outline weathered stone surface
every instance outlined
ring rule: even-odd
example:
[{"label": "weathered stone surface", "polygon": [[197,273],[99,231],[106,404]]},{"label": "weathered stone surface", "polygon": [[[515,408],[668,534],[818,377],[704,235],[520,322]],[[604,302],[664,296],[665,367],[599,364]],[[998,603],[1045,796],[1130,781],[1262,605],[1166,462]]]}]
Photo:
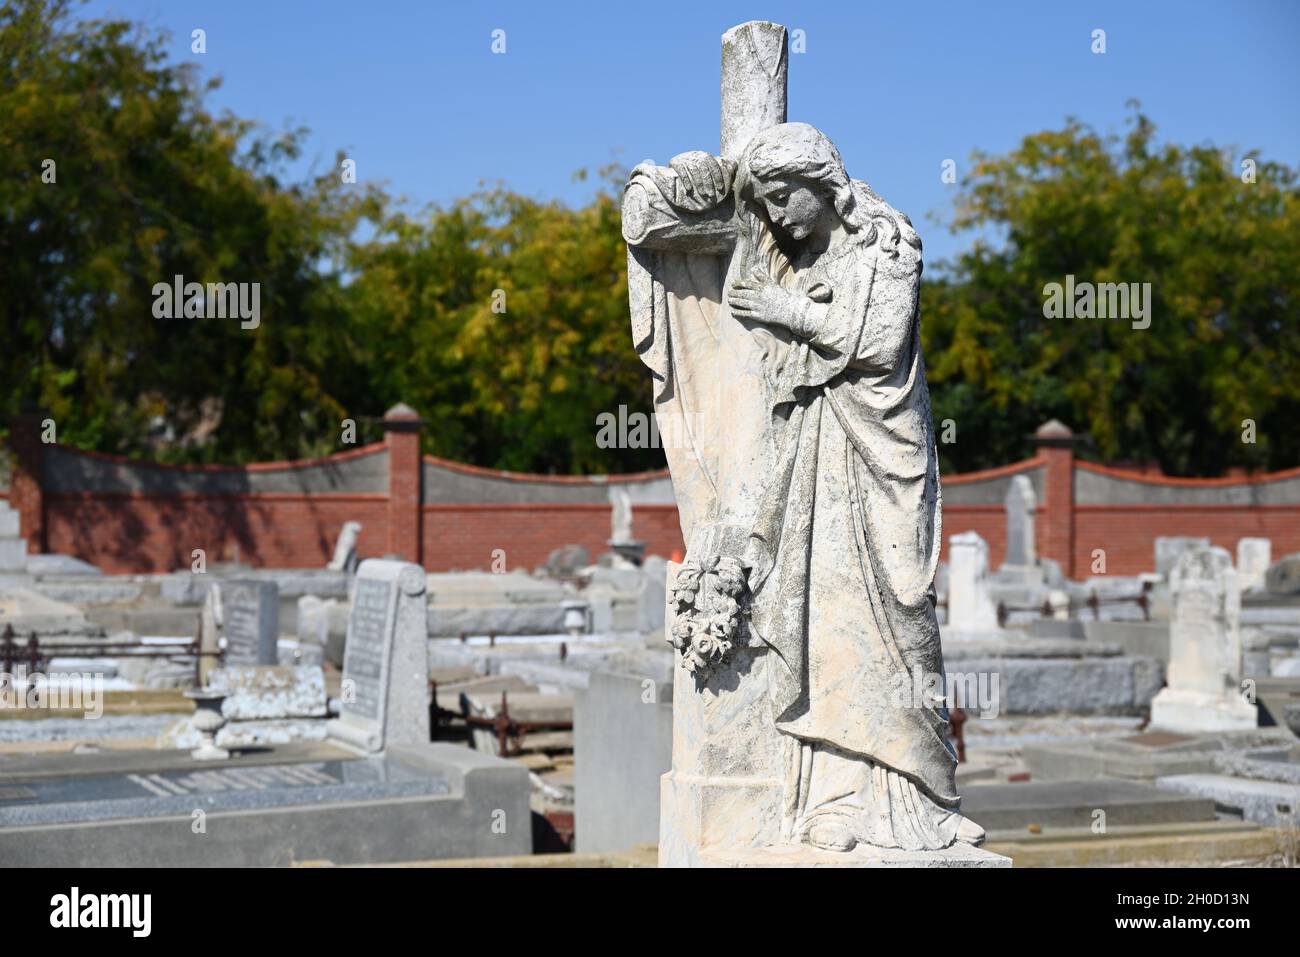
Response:
[{"label": "weathered stone surface", "polygon": [[13,627],[17,641],[25,641],[29,633],[34,632],[41,638],[49,636],[87,636],[99,633],[98,627],[89,622],[79,608],[68,603],[52,599],[30,588],[15,586],[0,587],[0,634],[8,625]]},{"label": "weathered stone surface", "polygon": [[947,625],[944,630],[954,636],[996,633],[1000,630],[995,606],[988,591],[989,560],[987,543],[974,530],[950,536],[949,541]]},{"label": "weathered stone surface", "polygon": [[1271,561],[1271,540],[1266,538],[1244,537],[1237,542],[1237,569],[1240,587],[1243,592],[1264,587],[1266,574]]},{"label": "weathered stone surface", "polygon": [[1223,752],[1215,757],[1215,768],[1230,775],[1300,785],[1300,743],[1289,747],[1262,748]]},{"label": "weathered stone surface", "polygon": [[1146,710],[1163,685],[1163,669],[1156,659],[1112,656],[1081,658],[1006,657],[998,658],[957,658],[945,661],[948,685],[969,687],[972,675],[981,691],[980,698],[991,697],[991,701],[978,707],[958,702],[969,709],[1016,715],[1053,714],[1139,714]]},{"label": "weathered stone surface", "polygon": [[960,815],[942,709],[930,699],[901,707],[891,694],[917,672],[939,673],[939,630],[930,599],[940,544],[938,470],[919,342],[920,240],[910,222],[861,181],[851,179],[831,139],[805,123],[786,123],[786,35],[779,25],[758,21],[737,26],[723,35],[721,154],[682,152],[664,168],[647,161],[634,168],[624,195],[623,234],[629,245],[628,285],[634,347],[649,369],[659,430],[682,422],[681,441],[664,443],[688,552],[680,565],[669,565],[665,630],[683,665],[675,677],[673,767],[661,783],[660,864],[740,863],[773,847],[784,863],[821,864],[821,850],[862,847],[862,853],[830,855],[840,865],[882,858],[874,846],[932,852],[944,862],[968,853],[949,846],[982,838],[980,828]]},{"label": "weathered stone surface", "polygon": [[21,535],[20,522],[20,513],[11,507],[7,499],[0,502],[0,539],[16,539]]},{"label": "weathered stone surface", "polygon": [[589,564],[590,558],[588,551],[580,545],[565,545],[550,552],[544,568],[546,574],[557,577],[569,577],[575,575]]},{"label": "weathered stone surface", "polygon": [[672,687],[646,675],[596,673],[591,674],[588,688],[574,695],[575,819],[581,823],[575,834],[577,852],[623,851],[639,844],[657,844],[660,815],[660,777],[672,768]]},{"label": "weathered stone surface", "polygon": [[[1048,827],[1090,827],[1103,820],[1106,827],[1179,822],[1211,821],[1215,819],[1214,803],[1206,799],[1173,794],[1150,785],[1131,781],[1098,779],[1039,782],[1033,781],[1008,784],[972,785],[966,789],[965,811],[990,832],[1023,829],[1032,824]],[[1096,812],[1104,812],[1103,819]]]},{"label": "weathered stone surface", "polygon": [[1026,475],[1017,475],[1010,482],[1004,501],[1007,525],[1007,547],[1004,565],[1013,567],[1032,568],[1036,571],[1037,557],[1035,537],[1035,521],[1037,505],[1037,499],[1031,480]]},{"label": "weathered stone surface", "polygon": [[362,528],[361,522],[349,521],[344,523],[340,531],[331,560],[326,567],[330,570],[353,573],[359,562],[357,554],[357,544]]},{"label": "weathered stone surface", "polygon": [[1223,548],[1195,547],[1183,551],[1171,575],[1170,588],[1173,606],[1170,630],[1170,654],[1167,686],[1152,702],[1152,728],[1183,732],[1211,731],[1254,727],[1257,722],[1256,707],[1242,698],[1242,652],[1240,634],[1240,593],[1230,556]]},{"label": "weathered stone surface", "polygon": [[318,666],[287,667],[283,666],[232,666],[214,670],[209,677],[209,686],[228,694],[222,704],[222,714],[230,721],[315,717],[325,717],[327,704],[323,669]]},{"label": "weathered stone surface", "polygon": [[0,573],[26,573],[28,559],[26,538],[20,537],[20,514],[11,507],[6,499],[0,502]]},{"label": "weathered stone surface", "polygon": [[1184,774],[1157,778],[1156,786],[1170,791],[1198,796],[1213,800],[1215,804],[1240,811],[1244,819],[1268,827],[1295,827],[1300,801],[1300,785],[1274,781],[1262,781],[1217,774]]},{"label": "weathered stone surface", "polygon": [[[26,562],[26,570],[28,574],[37,577],[60,576],[102,576],[103,572],[98,567],[69,555],[54,553],[41,554],[29,555]],[[4,533],[0,531],[0,538]]]},{"label": "weathered stone surface", "polygon": [[52,600],[77,605],[105,605],[132,602],[140,598],[144,590],[141,584],[111,579],[99,580],[87,575],[85,581],[38,581],[31,586],[32,590]]},{"label": "weathered stone surface", "polygon": [[316,645],[323,649],[324,658],[336,667],[342,668],[349,610],[347,604],[336,599],[328,598],[323,599],[313,595],[303,595],[298,599],[296,629],[299,642],[305,645]]},{"label": "weathered stone surface", "polygon": [[1216,771],[1216,757],[1230,751],[1268,747],[1289,746],[1293,740],[1288,732],[1278,727],[1188,735],[1164,732],[1150,732],[1123,738],[1106,738],[1025,745],[1022,758],[1034,779],[1053,780],[1069,780],[1087,777],[1111,777],[1150,781],[1161,776],[1190,773],[1208,773]]},{"label": "weathered stone surface", "polygon": [[1210,547],[1211,543],[1209,539],[1204,537],[1174,536],[1161,536],[1156,538],[1154,547],[1155,555],[1155,570],[1157,574],[1168,577],[1173,571],[1183,553],[1190,550]]},{"label": "weathered stone surface", "polygon": [[[103,866],[140,867],[286,866],[311,860],[344,864],[376,864],[453,858],[527,855],[532,850],[527,769],[450,743],[390,748],[386,755],[358,758],[335,746],[301,743],[233,757],[217,766],[199,766],[187,755],[156,751],[79,756],[75,765],[59,770],[41,756],[0,762],[0,788],[21,786],[33,793],[30,799],[0,806],[0,859],[10,866],[77,867]],[[218,841],[196,840],[192,828],[194,809],[205,810],[208,833],[221,835]]]},{"label": "weathered stone surface", "polygon": [[782,845],[730,851],[708,850],[702,852],[696,866],[711,867],[803,868],[826,867],[891,868],[946,868],[999,869],[1013,867],[1011,858],[962,843],[957,843],[945,849],[933,851],[916,851],[861,845],[846,853],[827,851],[814,847],[797,847]]},{"label": "weathered stone surface", "polygon": [[430,738],[425,572],[419,566],[401,561],[367,559],[358,568],[348,628],[342,686],[342,710],[338,720],[331,722],[331,735],[372,753],[390,746],[427,744]]},{"label": "weathered stone surface", "polygon": [[1284,596],[1300,594],[1300,553],[1296,553],[1285,556],[1269,566],[1265,578],[1265,587],[1270,594]]},{"label": "weathered stone surface", "polygon": [[274,582],[245,579],[231,579],[221,583],[222,637],[225,652],[223,660],[226,665],[274,665],[278,663],[277,643],[279,632],[279,590]]}]

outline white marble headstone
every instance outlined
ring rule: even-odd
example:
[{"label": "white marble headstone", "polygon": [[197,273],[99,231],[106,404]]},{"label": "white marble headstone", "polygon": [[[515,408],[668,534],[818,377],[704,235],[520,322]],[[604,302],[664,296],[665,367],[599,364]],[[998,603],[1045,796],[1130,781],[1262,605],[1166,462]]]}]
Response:
[{"label": "white marble headstone", "polygon": [[1166,686],[1152,702],[1151,727],[1176,732],[1191,733],[1256,727],[1257,719],[1256,707],[1245,700],[1242,693],[1242,652],[1240,630],[1240,594],[1237,575],[1228,552],[1223,548],[1201,546],[1184,551],[1170,575],[1172,614],[1170,625],[1170,656]]},{"label": "white marble headstone", "polygon": [[1237,569],[1240,586],[1243,592],[1256,588],[1263,588],[1268,567],[1271,563],[1271,539],[1249,537],[1240,539],[1237,546]]}]

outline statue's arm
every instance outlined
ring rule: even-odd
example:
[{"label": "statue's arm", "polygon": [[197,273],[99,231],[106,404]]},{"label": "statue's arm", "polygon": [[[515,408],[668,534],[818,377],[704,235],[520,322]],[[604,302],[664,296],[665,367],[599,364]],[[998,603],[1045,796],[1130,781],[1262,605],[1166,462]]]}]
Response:
[{"label": "statue's arm", "polygon": [[646,161],[634,168],[624,192],[622,211],[624,240],[631,246],[647,249],[694,253],[721,254],[730,251],[735,240],[734,205],[731,194],[736,165],[725,159],[696,151],[677,155],[666,168]]}]

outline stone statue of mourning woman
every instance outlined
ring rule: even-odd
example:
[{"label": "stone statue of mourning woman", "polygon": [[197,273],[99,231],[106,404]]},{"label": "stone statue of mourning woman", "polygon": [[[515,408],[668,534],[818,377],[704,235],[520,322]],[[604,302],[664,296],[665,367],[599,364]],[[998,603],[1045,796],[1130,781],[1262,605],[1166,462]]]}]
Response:
[{"label": "stone statue of mourning woman", "polygon": [[808,124],[780,122],[744,132],[744,144],[725,141],[728,52],[758,73],[758,97],[770,94],[774,63],[784,80],[784,30],[772,24],[745,24],[724,37],[724,155],[691,152],[660,168],[646,162],[634,169],[623,201],[634,341],[654,380],[656,413],[684,424],[689,440],[666,449],[687,544],[685,561],[669,570],[669,634],[682,666],[674,690],[674,769],[663,779],[661,864],[727,862],[730,852],[801,847],[848,855],[874,849],[929,853],[982,842],[983,830],[961,813],[941,688],[943,668],[932,588],[941,539],[939,479],[919,331],[920,240],[910,222],[860,180],[852,180],[830,138]]}]

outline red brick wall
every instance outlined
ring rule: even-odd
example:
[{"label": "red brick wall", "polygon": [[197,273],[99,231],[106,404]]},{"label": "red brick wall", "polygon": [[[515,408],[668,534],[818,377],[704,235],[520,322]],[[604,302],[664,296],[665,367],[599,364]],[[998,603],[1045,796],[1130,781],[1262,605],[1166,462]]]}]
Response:
[{"label": "red brick wall", "polygon": [[1104,549],[1107,575],[1131,575],[1154,570],[1154,538],[1162,536],[1185,536],[1208,537],[1214,545],[1226,548],[1235,559],[1237,543],[1242,537],[1263,537],[1271,539],[1273,559],[1300,551],[1300,506],[1265,506],[1123,505],[1077,505],[1075,515],[1074,548],[1075,577],[1086,578],[1092,574],[1093,550]]},{"label": "red brick wall", "polygon": [[[342,522],[355,519],[364,525],[358,547],[363,558],[396,553],[434,570],[491,568],[494,549],[504,549],[507,568],[533,568],[544,563],[551,550],[569,543],[585,546],[593,558],[606,551],[611,518],[609,504],[421,503],[421,459],[409,410],[395,408],[385,441],[389,464],[387,492],[103,492],[59,491],[41,488],[40,443],[17,426],[10,438],[15,461],[10,506],[20,511],[30,551],[63,552],[93,563],[110,573],[163,572],[190,567],[192,549],[204,548],[209,562],[238,558],[257,567],[321,567],[329,560]],[[1242,536],[1270,537],[1275,557],[1300,550],[1300,503],[1263,505],[1171,504],[1076,504],[1074,477],[1080,468],[1131,483],[1131,474],[1076,463],[1068,446],[1042,444],[1036,458],[1002,468],[944,479],[944,485],[973,485],[1042,467],[1045,473],[1036,522],[1038,553],[1057,561],[1077,579],[1090,575],[1094,548],[1105,548],[1108,574],[1127,575],[1152,570],[1157,535],[1203,535],[1232,552]],[[996,568],[1005,556],[1005,516],[1001,504],[949,503],[943,510],[944,559],[949,536],[973,529],[989,542],[990,561]],[[647,552],[670,557],[684,549],[673,505],[636,505],[633,533],[647,543]],[[1200,490],[1294,478],[1300,471],[1240,480],[1148,479],[1149,484]],[[556,481],[542,477],[497,475],[498,479],[526,485]],[[370,447],[328,457],[327,464],[376,452]],[[248,466],[249,473],[302,466],[300,462]]]},{"label": "red brick wall", "polygon": [[[532,569],[545,563],[550,552],[563,545],[576,544],[586,548],[592,560],[608,550],[611,515],[608,504],[495,504],[488,505],[428,504],[424,505],[424,566],[431,571],[491,569],[494,549],[503,550],[506,570]],[[671,557],[674,552],[684,550],[676,507],[671,505],[637,505],[633,511],[633,535],[647,542],[647,553]]]},{"label": "red brick wall", "polygon": [[383,495],[331,494],[298,495],[294,494],[203,495],[69,494],[46,495],[46,532],[49,551],[69,554],[95,564],[108,573],[167,572],[191,567],[193,549],[203,548],[208,563],[237,558],[255,567],[322,567],[331,559],[335,540],[343,521],[358,520],[363,524],[358,546],[361,557],[376,557],[387,552],[387,497]]},{"label": "red brick wall", "polygon": [[[974,530],[988,543],[990,565],[995,568],[1001,565],[1005,555],[1006,543],[1005,511],[1002,506],[988,505],[944,505],[942,511],[942,540],[941,561],[948,561],[948,544],[950,536]],[[1036,535],[1041,539],[1041,523],[1036,523]]]}]

